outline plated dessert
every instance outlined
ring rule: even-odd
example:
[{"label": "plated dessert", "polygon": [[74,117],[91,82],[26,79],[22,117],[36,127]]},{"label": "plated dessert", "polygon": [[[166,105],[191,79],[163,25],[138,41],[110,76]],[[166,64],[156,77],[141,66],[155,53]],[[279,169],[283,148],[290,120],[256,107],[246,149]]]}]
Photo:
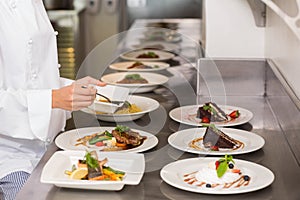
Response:
[{"label": "plated dessert", "polygon": [[196,118],[202,119],[201,120],[202,123],[219,122],[225,122],[236,119],[237,118],[240,116],[240,111],[238,110],[234,110],[227,114],[216,104],[212,102],[207,102],[209,103],[206,103],[202,106],[200,106],[197,112]]},{"label": "plated dessert", "polygon": [[262,137],[255,133],[243,130],[231,128],[218,128],[211,124],[207,127],[193,128],[183,130],[176,132],[169,136],[168,143],[175,148],[183,151],[197,154],[210,155],[222,155],[229,154],[234,155],[247,153],[252,152],[258,150],[264,146],[265,141]]},{"label": "plated dessert", "polygon": [[179,160],[171,163],[163,167],[160,174],[163,180],[168,184],[177,188],[184,190],[198,193],[215,194],[237,194],[251,192],[259,190],[268,186],[274,181],[274,173],[265,167],[255,163],[247,161],[236,159],[229,155],[225,155],[224,157],[215,158],[209,157],[202,157]]},{"label": "plated dessert", "polygon": [[214,151],[219,151],[220,149],[231,150],[236,150],[240,148],[243,148],[245,144],[242,142],[229,136],[219,129],[213,125],[210,125],[206,127],[204,136],[193,140],[189,143],[189,146],[196,149],[204,149],[202,148],[208,149]]},{"label": "plated dessert", "polygon": [[212,123],[218,126],[234,126],[238,125],[243,124],[251,120],[253,116],[252,112],[246,109],[240,107],[224,105],[217,105],[211,102],[209,102],[202,105],[192,105],[179,107],[174,109],[170,111],[169,116],[174,120],[178,122],[194,126],[203,126],[203,124]]},{"label": "plated dessert", "polygon": [[211,162],[206,166],[195,172],[189,173],[183,175],[183,180],[188,184],[198,187],[215,188],[217,187],[226,189],[231,188],[237,188],[250,185],[251,177],[243,173],[243,171],[236,166],[232,156],[226,154],[225,157],[217,160],[215,162]]}]

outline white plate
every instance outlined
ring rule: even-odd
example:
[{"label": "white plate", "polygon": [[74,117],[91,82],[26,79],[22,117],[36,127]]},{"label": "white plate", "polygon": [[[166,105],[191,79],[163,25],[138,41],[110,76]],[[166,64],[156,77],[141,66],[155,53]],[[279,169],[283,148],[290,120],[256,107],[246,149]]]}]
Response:
[{"label": "white plate", "polygon": [[[202,126],[200,122],[202,121],[196,117],[197,112],[198,108],[202,106],[203,105],[190,105],[188,106],[184,106],[176,108],[170,111],[169,116],[174,120],[181,123],[194,126]],[[237,118],[233,120],[226,122],[212,122],[217,126],[221,126],[225,127],[226,126],[234,126],[246,123],[251,120],[253,116],[252,112],[246,109],[238,107],[232,106],[217,105],[227,114],[231,114],[230,113],[235,110],[239,110],[240,114],[241,115]]]},{"label": "white plate", "polygon": [[[147,49],[143,49],[139,50],[135,50],[127,52],[124,53],[120,55],[121,58],[126,60],[139,61],[161,61],[168,60],[174,57],[175,55],[172,53],[166,51],[160,50]],[[136,58],[140,55],[144,53],[149,53],[147,52],[152,52],[158,55],[160,57],[158,58]]]},{"label": "white plate", "polygon": [[[169,78],[163,75],[154,73],[140,72],[135,72],[137,73],[131,72],[121,72],[117,73],[113,73],[105,75],[101,78],[102,81],[108,84],[110,84],[128,88],[130,93],[140,93],[149,92],[153,90],[159,86],[165,84],[169,79]],[[116,82],[120,81],[125,78],[125,76],[131,74],[140,74],[140,76],[144,78],[149,82],[145,84],[124,84],[118,83]]]},{"label": "white plate", "polygon": [[159,107],[159,103],[155,100],[150,98],[139,96],[131,95],[133,96],[129,96],[128,100],[131,104],[135,104],[143,110],[140,112],[128,114],[113,114],[109,113],[105,114],[96,114],[96,112],[94,110],[87,108],[80,110],[82,111],[91,114],[96,115],[98,119],[103,120],[101,121],[116,122],[123,122],[132,121],[140,118],[146,114],[157,109]]},{"label": "white plate", "polygon": [[206,128],[193,128],[180,131],[176,132],[169,136],[168,140],[169,144],[175,148],[183,151],[197,154],[214,155],[222,155],[229,154],[234,155],[247,153],[255,151],[263,147],[266,141],[260,136],[254,133],[242,130],[230,128],[220,128],[225,134],[231,137],[244,143],[244,147],[234,150],[227,149],[223,149],[219,151],[212,151],[203,147],[204,148],[200,150],[189,147],[189,143],[194,139],[203,137],[205,133]]},{"label": "white plate", "polygon": [[236,159],[234,158],[235,164],[238,168],[242,170],[243,174],[250,176],[251,178],[249,185],[236,188],[222,188],[218,187],[214,188],[199,187],[190,185],[184,182],[183,178],[184,174],[191,173],[197,171],[202,168],[207,166],[210,162],[214,162],[221,158],[205,158],[194,158],[181,160],[173,162],[163,167],[160,173],[163,180],[168,184],[174,187],[184,190],[198,193],[213,194],[235,194],[251,192],[259,190],[264,188],[270,185],[274,180],[274,174],[270,170],[265,167],[252,162]]},{"label": "white plate", "polygon": [[57,151],[51,157],[43,168],[40,181],[43,183],[53,184],[59,187],[74,188],[82,189],[105,190],[120,190],[126,185],[137,185],[141,181],[145,168],[145,162],[143,154],[136,154],[132,153],[128,154],[113,152],[98,152],[98,156],[99,160],[106,158],[108,158],[107,166],[109,166],[117,170],[125,171],[125,178],[121,181],[100,181],[78,180],[73,180],[64,173],[65,170],[70,170],[72,167],[72,165],[77,163],[79,159],[83,159],[86,151]]},{"label": "white plate", "polygon": [[[103,132],[106,130],[110,132],[116,128],[114,127],[87,127],[89,128],[84,128],[76,129],[65,132],[61,134],[56,138],[55,143],[58,147],[64,150],[90,150],[88,151],[95,150],[101,150],[101,148],[95,146],[93,147],[89,147],[81,145],[75,146],[76,142],[76,140],[85,136],[93,134],[99,132]],[[135,148],[125,150],[117,151],[120,152],[142,152],[150,149],[156,146],[158,142],[158,141],[157,137],[152,134],[149,133],[144,131],[133,129],[131,130],[138,132],[141,136],[145,136],[148,138],[144,140],[143,144]]]},{"label": "white plate", "polygon": [[131,62],[124,62],[114,63],[109,66],[112,69],[120,71],[127,71],[134,72],[132,71],[139,72],[146,72],[157,71],[165,69],[169,67],[170,65],[168,63],[160,62],[141,62],[145,65],[153,67],[153,68],[146,69],[142,69],[134,68],[128,69],[128,67],[133,65],[136,62],[132,61],[129,61]]}]

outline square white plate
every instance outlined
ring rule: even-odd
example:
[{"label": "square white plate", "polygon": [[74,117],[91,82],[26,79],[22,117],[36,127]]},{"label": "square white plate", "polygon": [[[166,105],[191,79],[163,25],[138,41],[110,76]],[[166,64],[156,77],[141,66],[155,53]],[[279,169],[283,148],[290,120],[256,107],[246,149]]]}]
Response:
[{"label": "square white plate", "polygon": [[70,170],[72,167],[72,165],[77,163],[79,159],[83,159],[86,151],[56,151],[48,161],[44,167],[42,173],[40,181],[43,183],[53,184],[59,187],[74,188],[81,189],[104,190],[121,190],[126,184],[131,185],[135,185],[139,184],[141,180],[144,173],[145,167],[145,162],[143,154],[128,153],[128,154],[113,152],[98,152],[98,156],[99,160],[106,158],[108,159],[108,163],[105,165],[112,167],[113,169],[120,170],[125,172],[125,178],[121,181],[100,181],[78,180],[74,180],[64,173],[65,170]]}]

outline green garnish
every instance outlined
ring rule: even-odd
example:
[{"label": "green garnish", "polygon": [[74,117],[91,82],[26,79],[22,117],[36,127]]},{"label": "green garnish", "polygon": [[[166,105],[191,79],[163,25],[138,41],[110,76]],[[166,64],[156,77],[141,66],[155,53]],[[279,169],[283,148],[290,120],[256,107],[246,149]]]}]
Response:
[{"label": "green garnish", "polygon": [[137,80],[144,79],[138,74],[129,74],[125,76],[126,79],[130,79]]},{"label": "green garnish", "polygon": [[154,57],[158,56],[153,52],[148,52],[146,55],[150,57],[156,58]]},{"label": "green garnish", "polygon": [[217,169],[217,175],[219,178],[223,176],[226,172],[228,168],[228,163],[230,162],[234,163],[233,158],[231,155],[227,155],[227,153],[224,158],[218,160],[219,164],[218,168]]},{"label": "green garnish", "polygon": [[126,126],[120,125],[116,125],[118,126],[114,129],[117,131],[121,133],[123,132],[127,132],[130,131],[130,128]]},{"label": "green garnish", "polygon": [[99,165],[98,160],[97,160],[94,158],[92,156],[90,152],[87,152],[85,156],[85,159],[88,166],[89,167],[93,169],[95,169],[99,167]]}]

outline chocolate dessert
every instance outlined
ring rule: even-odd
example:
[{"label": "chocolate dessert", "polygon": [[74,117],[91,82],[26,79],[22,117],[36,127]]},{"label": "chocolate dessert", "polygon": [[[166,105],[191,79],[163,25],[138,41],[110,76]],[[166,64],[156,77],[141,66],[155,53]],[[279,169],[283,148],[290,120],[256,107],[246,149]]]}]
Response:
[{"label": "chocolate dessert", "polygon": [[[224,111],[219,108],[216,104],[212,102],[207,102],[209,103],[205,103],[201,108],[200,106],[197,112],[197,116],[196,117],[201,119],[203,120],[204,118],[209,120],[207,121],[210,122],[221,122],[228,121],[228,118]],[[205,122],[207,122],[206,120]]]},{"label": "chocolate dessert", "polygon": [[213,126],[209,126],[208,128],[207,126],[203,139],[203,145],[207,148],[211,148],[215,146],[216,146],[219,148],[230,148],[232,149],[240,146],[240,142],[230,137],[220,130]]}]

